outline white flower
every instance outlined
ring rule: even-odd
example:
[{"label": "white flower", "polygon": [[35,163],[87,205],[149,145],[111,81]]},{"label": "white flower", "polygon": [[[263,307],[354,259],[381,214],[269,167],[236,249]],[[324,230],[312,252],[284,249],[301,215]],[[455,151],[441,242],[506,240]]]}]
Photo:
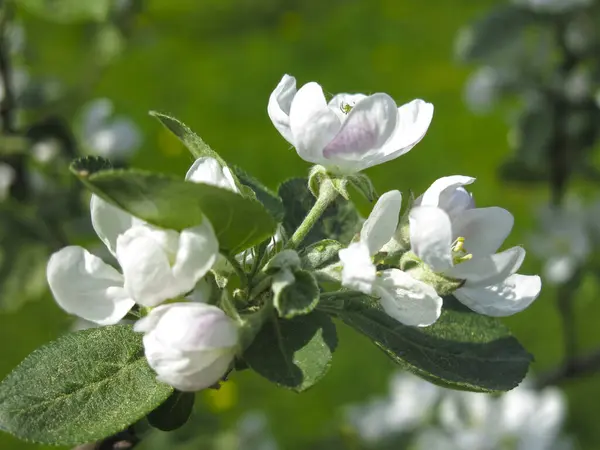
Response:
[{"label": "white flower", "polygon": [[0,201],[4,201],[8,197],[10,190],[11,185],[15,182],[16,174],[14,168],[8,164],[4,163],[0,163]]},{"label": "white flower", "polygon": [[239,193],[237,186],[230,170],[227,166],[223,167],[215,158],[209,157],[201,157],[196,160],[187,172],[185,179],[188,181],[213,185],[221,188],[230,190],[234,192]]},{"label": "white flower", "polygon": [[81,132],[83,141],[89,152],[107,158],[117,160],[127,160],[138,149],[141,144],[141,135],[139,130],[133,121],[126,117],[120,116],[113,117],[113,105],[111,101],[107,99],[98,99],[89,103],[82,112],[82,128]]},{"label": "white flower", "polygon": [[375,400],[363,405],[351,407],[348,412],[349,420],[355,427],[360,436],[366,441],[375,442],[392,435],[411,431],[419,427],[425,418],[430,414],[441,393],[441,389],[436,386],[417,377],[402,373],[398,373],[391,378],[390,387],[391,394],[388,398]]},{"label": "white flower", "polygon": [[152,310],[149,315],[139,320],[134,326],[134,330],[145,333],[143,338],[145,354],[149,364],[157,373],[157,379],[166,383],[181,391],[197,391],[208,387],[218,382],[228,370],[238,349],[238,329],[234,322],[221,309],[211,305],[190,302],[162,305]]},{"label": "white flower", "polygon": [[542,208],[538,214],[541,228],[539,232],[530,236],[529,243],[532,252],[545,261],[543,273],[546,280],[553,284],[561,284],[569,281],[588,256],[591,244],[586,224],[586,214],[580,202],[574,198],[565,199],[565,204],[560,208],[549,206]]},{"label": "white flower", "polygon": [[58,304],[68,312],[102,325],[113,324],[122,319],[135,303],[147,306],[155,306],[168,299],[176,298],[192,290],[198,281],[211,269],[218,256],[218,243],[210,222],[206,218],[200,225],[179,232],[157,228],[147,224],[93,195],[91,202],[92,224],[97,234],[117,260],[122,270],[122,274],[80,246],[68,246],[53,254],[48,262],[47,277],[52,292]]},{"label": "white flower", "polygon": [[441,314],[442,299],[438,295],[433,287],[413,278],[408,274],[398,269],[387,269],[378,273],[372,257],[382,249],[392,238],[397,228],[402,197],[399,191],[390,191],[380,197],[362,228],[359,242],[352,243],[348,248],[340,251],[339,256],[343,265],[342,276],[342,285],[379,298],[382,306],[386,313],[395,319],[407,325],[418,326],[428,326],[435,322]]},{"label": "white flower", "polygon": [[410,213],[410,239],[413,252],[434,271],[454,279],[465,280],[464,285],[453,293],[458,300],[476,312],[492,316],[507,316],[523,310],[537,298],[541,289],[540,277],[516,274],[525,257],[525,250],[517,246],[499,253],[495,253],[510,233],[514,220],[509,212],[499,207],[475,208],[471,195],[462,187],[473,182],[474,178],[462,176],[451,176],[437,180],[416,202]]},{"label": "white flower", "polygon": [[408,152],[423,138],[431,122],[433,114],[433,105],[422,100],[415,100],[398,108],[394,100],[388,94],[378,93],[368,96],[361,94],[338,94],[327,103],[321,86],[314,82],[307,83],[297,91],[295,78],[285,74],[271,95],[268,104],[268,113],[274,125],[286,140],[295,147],[300,157],[309,162],[322,165],[332,171],[345,174],[353,173],[394,159]]},{"label": "white flower", "polygon": [[594,0],[513,0],[513,3],[528,7],[535,11],[545,13],[562,13],[568,10],[587,6],[592,4]]},{"label": "white flower", "polygon": [[483,113],[487,112],[493,107],[497,100],[503,86],[506,82],[507,75],[498,69],[492,67],[486,66],[481,68],[471,75],[465,86],[464,97],[465,102],[472,111],[479,113]]}]

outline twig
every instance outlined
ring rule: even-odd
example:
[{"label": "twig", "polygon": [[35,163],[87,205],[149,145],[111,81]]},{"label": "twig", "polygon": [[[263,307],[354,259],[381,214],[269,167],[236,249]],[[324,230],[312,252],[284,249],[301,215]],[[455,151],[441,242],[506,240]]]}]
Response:
[{"label": "twig", "polygon": [[142,440],[136,435],[132,429],[127,430],[123,431],[98,442],[85,444],[76,447],[72,450],[127,450],[132,449],[138,445]]},{"label": "twig", "polygon": [[584,376],[589,376],[600,372],[600,348],[590,353],[582,356],[571,359],[558,368],[540,376],[537,384],[538,388],[543,388],[552,385],[558,385],[570,379],[578,378]]}]

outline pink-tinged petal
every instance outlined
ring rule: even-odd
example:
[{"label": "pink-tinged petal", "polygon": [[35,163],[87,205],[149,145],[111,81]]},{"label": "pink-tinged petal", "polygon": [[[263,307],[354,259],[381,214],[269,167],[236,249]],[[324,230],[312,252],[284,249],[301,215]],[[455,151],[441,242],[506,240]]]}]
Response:
[{"label": "pink-tinged petal", "polygon": [[393,132],[377,154],[378,158],[378,164],[392,160],[408,152],[423,139],[431,123],[433,117],[434,109],[433,104],[417,99],[409,103],[403,105],[397,109],[397,123]]},{"label": "pink-tinged petal", "polygon": [[339,132],[323,151],[324,156],[333,162],[340,160],[360,160],[363,155],[372,150],[380,148],[390,137],[396,126],[398,113],[394,100],[386,94],[378,93],[365,98],[356,104],[349,113]]},{"label": "pink-tinged petal", "polygon": [[475,287],[493,285],[501,282],[517,271],[520,267],[525,257],[525,250],[520,247],[514,247],[497,254],[478,257],[472,259],[458,264],[444,272],[448,276],[453,278],[466,280],[465,287]]},{"label": "pink-tinged petal", "polygon": [[296,93],[296,79],[286,73],[270,96],[268,104],[268,114],[274,125],[281,134],[290,144],[294,145],[293,137],[290,125],[290,112],[292,101]]},{"label": "pink-tinged petal", "polygon": [[116,255],[116,242],[119,235],[124,233],[130,228],[135,225],[141,225],[143,221],[116,207],[94,194],[92,194],[90,205],[92,226],[99,237],[113,255]]},{"label": "pink-tinged petal", "polygon": [[429,206],[419,206],[411,210],[409,214],[410,232],[410,238],[412,251],[435,271],[442,271],[451,268],[453,264],[451,251],[452,239],[452,230],[449,216],[441,209]]},{"label": "pink-tinged petal", "polygon": [[337,134],[342,124],[336,114],[327,105],[321,86],[314,82],[310,82],[300,88],[293,99],[290,110],[290,126],[293,138],[293,143],[299,156],[306,161],[318,164],[328,164],[323,155],[323,150]]},{"label": "pink-tinged petal", "polygon": [[380,297],[381,304],[385,312],[393,318],[406,325],[423,327],[433,324],[441,316],[442,300],[433,287],[427,284],[415,279],[408,274],[398,269],[390,269],[383,271],[375,286],[374,294]]},{"label": "pink-tinged petal", "polygon": [[474,182],[475,178],[459,175],[443,177],[435,181],[415,203],[422,206],[436,206],[445,209],[454,193],[454,191],[463,186],[468,185]]},{"label": "pink-tinged petal", "polygon": [[530,276],[515,274],[500,283],[492,286],[471,288],[463,287],[454,292],[454,296],[465,305],[474,311],[481,314],[498,317],[509,316],[525,309],[538,297],[541,290],[541,280],[539,276]]},{"label": "pink-tinged petal", "polygon": [[128,295],[123,286],[123,277],[119,272],[82,248],[75,246],[70,246],[62,249],[51,256],[47,268],[47,277],[50,288],[57,302],[65,311],[100,325],[108,325],[117,323],[125,316],[135,303]]},{"label": "pink-tinged petal", "polygon": [[453,238],[461,237],[465,237],[465,248],[467,252],[477,256],[489,255],[497,251],[509,234],[512,229],[514,222],[514,218],[511,213],[502,208],[496,207],[483,208],[469,209],[454,217],[453,224]]},{"label": "pink-tinged petal", "polygon": [[393,237],[398,225],[400,209],[401,209],[402,196],[399,191],[394,190],[384,193],[378,200],[366,221],[364,223],[361,230],[360,240],[366,244],[369,249],[370,254],[373,255],[379,251]]}]

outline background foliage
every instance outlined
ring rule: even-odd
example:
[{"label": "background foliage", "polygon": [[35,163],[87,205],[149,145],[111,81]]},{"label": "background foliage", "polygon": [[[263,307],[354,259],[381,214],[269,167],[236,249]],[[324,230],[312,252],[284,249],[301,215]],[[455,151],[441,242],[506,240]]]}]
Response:
[{"label": "background foliage", "polygon": [[[503,206],[514,213],[517,223],[507,245],[522,244],[534,222],[533,207],[548,200],[548,189],[502,183],[496,172],[508,153],[507,130],[502,109],[485,117],[473,116],[462,103],[462,90],[470,68],[459,66],[453,58],[453,43],[458,29],[496,2],[463,0],[340,0],[322,1],[232,0],[148,0],[134,21],[128,45],[117,61],[98,74],[91,97],[110,97],[117,111],[131,116],[143,131],[145,142],[130,164],[143,169],[163,171],[182,176],[193,161],[187,150],[147,113],[150,109],[168,113],[186,122],[229,162],[240,166],[273,188],[289,177],[305,176],[308,167],[276,132],[265,113],[268,96],[284,72],[296,76],[300,83],[316,80],[331,92],[387,92],[400,103],[420,96],[436,106],[434,122],[423,142],[406,156],[368,172],[380,192],[392,189],[422,191],[437,177],[461,173],[479,178],[473,190],[478,204]],[[216,413],[218,422],[233,425],[246,410],[265,409],[282,449],[304,448],[305,441],[329,433],[337,410],[347,403],[360,401],[373,393],[384,393],[393,364],[363,339],[340,324],[337,356],[329,373],[318,386],[302,395],[276,388],[251,372],[239,373],[219,391],[210,391],[198,397],[197,409]],[[34,75],[57,78],[70,85],[80,84],[90,72],[83,64],[92,52],[88,23],[54,23],[24,12],[20,17],[34,50],[28,70]],[[4,376],[33,349],[63,333],[72,323],[48,296],[17,311],[0,314],[0,377]],[[518,339],[537,357],[532,369],[538,373],[561,362],[563,337],[551,287],[546,286],[541,297],[526,311],[506,321]],[[577,435],[583,448],[600,448],[599,414],[600,378],[596,376],[566,385],[570,409],[569,430]],[[600,340],[596,326],[600,309],[598,281],[586,279],[575,308],[580,344],[583,349],[597,346]],[[0,433],[0,449],[41,448]],[[533,258],[527,258],[523,272],[532,273],[541,270]],[[580,183],[575,187],[585,195],[593,196],[594,186]]]}]

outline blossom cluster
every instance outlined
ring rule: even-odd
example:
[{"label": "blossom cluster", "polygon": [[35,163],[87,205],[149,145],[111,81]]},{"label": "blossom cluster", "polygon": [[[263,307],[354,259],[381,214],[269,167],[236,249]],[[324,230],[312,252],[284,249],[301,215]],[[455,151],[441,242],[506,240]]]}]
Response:
[{"label": "blossom cluster", "polygon": [[[196,226],[178,231],[162,229],[145,222],[93,195],[90,205],[93,227],[120,267],[120,271],[78,246],[68,246],[51,256],[47,270],[49,285],[59,305],[66,311],[101,325],[115,324],[126,318],[138,318],[133,329],[144,334],[145,356],[160,380],[182,391],[196,391],[213,385],[224,377],[247,342],[241,317],[213,300],[229,293],[216,280],[232,276],[232,264],[243,270],[252,255],[242,254],[228,261],[221,254],[216,232],[207,216]],[[473,197],[465,188],[476,180],[467,176],[454,175],[439,179],[401,212],[402,194],[394,189],[380,196],[355,239],[339,252],[339,260],[331,271],[344,291],[356,291],[376,299],[388,315],[405,325],[422,327],[434,324],[441,315],[444,296],[452,294],[474,312],[491,316],[506,316],[524,310],[538,295],[541,288],[540,277],[517,274],[526,254],[521,246],[498,251],[512,229],[514,218],[507,210],[497,207],[476,207]],[[274,126],[304,160],[318,165],[319,183],[336,186],[367,168],[395,159],[412,149],[425,135],[433,116],[433,105],[419,99],[399,107],[388,94],[337,94],[328,103],[319,84],[312,82],[297,89],[295,79],[286,74],[270,96],[267,109]],[[207,184],[243,195],[235,174],[217,158],[208,156],[197,159],[186,175],[187,182]],[[300,269],[300,259],[289,239],[283,252],[277,252],[272,243],[288,239],[277,234],[272,239],[265,270],[276,270],[270,289],[276,298]]]}]

